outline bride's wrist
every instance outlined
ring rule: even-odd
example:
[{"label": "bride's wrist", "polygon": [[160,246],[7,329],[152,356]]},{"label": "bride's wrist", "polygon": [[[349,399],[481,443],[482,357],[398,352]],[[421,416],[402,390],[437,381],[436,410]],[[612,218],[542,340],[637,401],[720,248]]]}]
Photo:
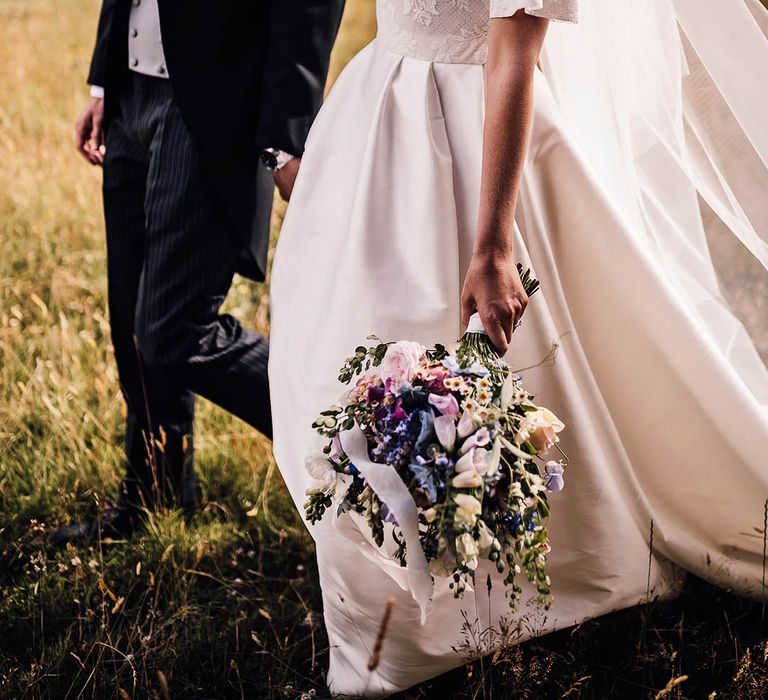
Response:
[{"label": "bride's wrist", "polygon": [[501,244],[493,244],[489,245],[476,246],[473,251],[472,262],[487,264],[506,262],[513,258],[513,249],[511,245]]}]

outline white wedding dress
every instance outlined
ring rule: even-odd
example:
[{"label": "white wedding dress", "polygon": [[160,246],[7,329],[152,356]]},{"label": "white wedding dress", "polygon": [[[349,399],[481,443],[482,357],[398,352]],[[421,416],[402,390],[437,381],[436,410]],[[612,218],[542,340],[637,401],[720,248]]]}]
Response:
[{"label": "white wedding dress", "polygon": [[[746,595],[761,595],[763,506],[768,494],[768,373],[743,327],[720,298],[704,238],[695,184],[679,169],[647,160],[643,181],[627,179],[613,161],[614,176],[606,178],[596,143],[580,136],[586,125],[567,122],[548,75],[536,70],[533,131],[517,208],[516,253],[542,283],[511,343],[507,361],[523,373],[525,386],[567,423],[560,443],[570,459],[564,492],[551,495],[549,572],[555,601],[548,613],[528,604],[511,616],[499,578],[489,593],[485,581],[491,565],[478,569],[476,590],[456,601],[444,580],[437,579],[424,626],[400,567],[388,565],[349,520],[327,517],[309,529],[315,539],[330,652],[329,687],[341,695],[379,696],[403,689],[489,651],[493,644],[468,646],[464,620],[499,629],[505,617],[523,620],[519,641],[660,596],[673,596],[679,588],[681,567]],[[288,488],[301,512],[310,479],[303,465],[306,452],[323,443],[310,427],[313,419],[343,393],[336,374],[344,359],[372,333],[386,340],[413,339],[428,345],[453,341],[461,335],[459,298],[472,247],[479,201],[484,103],[484,62],[489,17],[510,15],[520,9],[561,21],[549,27],[563,36],[579,27],[575,0],[378,0],[378,37],[346,66],[313,126],[276,252],[271,287],[272,320],[270,367],[274,423],[274,454]],[[379,666],[370,673],[367,665],[389,597],[396,599]],[[640,212],[627,204],[636,186],[646,195],[656,183],[670,198]],[[685,221],[695,248],[672,244],[670,220]],[[556,360],[534,368],[557,343]],[[534,591],[524,582],[524,602]]]}]

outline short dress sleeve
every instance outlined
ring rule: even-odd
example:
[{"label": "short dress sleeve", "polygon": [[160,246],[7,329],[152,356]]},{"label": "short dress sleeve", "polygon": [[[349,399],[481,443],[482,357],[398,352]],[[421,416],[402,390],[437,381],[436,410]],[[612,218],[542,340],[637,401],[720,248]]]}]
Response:
[{"label": "short dress sleeve", "polygon": [[578,0],[490,0],[490,18],[510,17],[520,10],[524,10],[528,14],[557,21],[572,22],[578,22]]}]

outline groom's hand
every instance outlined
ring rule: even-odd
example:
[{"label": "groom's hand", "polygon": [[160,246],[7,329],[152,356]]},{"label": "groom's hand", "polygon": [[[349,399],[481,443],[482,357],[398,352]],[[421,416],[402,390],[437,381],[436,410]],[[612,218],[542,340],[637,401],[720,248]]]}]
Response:
[{"label": "groom's hand", "polygon": [[273,175],[276,185],[281,196],[285,201],[289,201],[295,182],[299,170],[301,159],[297,157],[290,160],[279,170],[275,171]]},{"label": "groom's hand", "polygon": [[103,98],[92,97],[86,107],[75,122],[75,141],[77,149],[86,160],[94,165],[103,165],[103,155],[102,151],[103,141],[103,132],[102,128],[104,112],[104,102]]}]

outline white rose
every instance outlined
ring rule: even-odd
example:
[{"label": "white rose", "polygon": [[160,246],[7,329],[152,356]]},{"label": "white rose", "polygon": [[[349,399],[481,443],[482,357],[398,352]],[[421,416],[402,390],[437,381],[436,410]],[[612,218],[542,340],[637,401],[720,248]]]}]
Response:
[{"label": "white rose", "polygon": [[519,429],[518,434],[521,443],[528,440],[539,453],[545,453],[555,443],[559,441],[557,434],[565,428],[564,424],[549,409],[541,408],[526,414]]},{"label": "white rose", "polygon": [[328,458],[320,449],[313,449],[305,456],[305,467],[314,481],[313,488],[318,491],[326,493],[336,490],[340,475],[336,472]]}]

